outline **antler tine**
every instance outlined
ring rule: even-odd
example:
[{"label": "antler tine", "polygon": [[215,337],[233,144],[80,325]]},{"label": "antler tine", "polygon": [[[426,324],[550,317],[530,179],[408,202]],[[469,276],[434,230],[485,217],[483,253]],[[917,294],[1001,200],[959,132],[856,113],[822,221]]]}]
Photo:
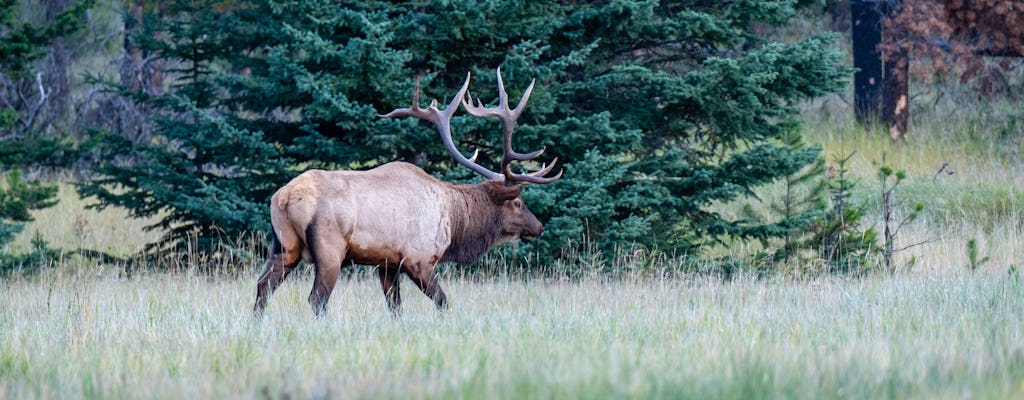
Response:
[{"label": "antler tine", "polygon": [[523,94],[515,108],[510,108],[507,92],[505,88],[500,68],[496,70],[498,90],[498,105],[494,107],[485,107],[479,99],[474,103],[471,93],[468,93],[463,105],[469,114],[481,118],[496,117],[502,122],[503,142],[503,154],[501,166],[507,186],[517,182],[540,183],[548,183],[558,179],[561,175],[551,178],[542,177],[550,172],[554,165],[543,167],[541,171],[531,174],[516,174],[511,171],[510,165],[511,161],[527,161],[537,158],[545,151],[545,147],[529,153],[518,153],[513,150],[511,141],[516,121],[522,114],[535,86],[536,80],[532,80],[530,84]]},{"label": "antler tine", "polygon": [[419,107],[419,79],[417,78],[412,107],[406,108],[399,108],[379,117],[389,118],[407,116],[419,118],[433,123],[439,131],[442,141],[448,151],[458,163],[491,180],[503,180],[504,175],[487,169],[475,163],[478,152],[468,159],[457,149],[452,138],[450,119],[458,108],[458,104],[465,101],[471,76],[468,72],[465,82],[457,94],[446,107],[443,111],[438,109],[436,99],[432,101],[430,106],[425,109]]},{"label": "antler tine", "polygon": [[557,163],[558,159],[559,158],[555,157],[550,164],[543,164],[540,170],[530,173],[527,175],[539,177],[543,177],[552,171],[554,167]]},{"label": "antler tine", "polygon": [[421,111],[426,111],[419,107],[420,79],[418,76],[415,81],[415,85],[411,107],[407,108],[397,108],[386,114],[378,114],[378,117],[383,118],[390,118],[402,116],[412,116],[422,118],[427,116]]},{"label": "antler tine", "polygon": [[[527,102],[534,88],[536,80],[533,79],[521,98],[515,109],[512,110],[513,117],[517,119],[520,115],[524,109]],[[500,83],[501,91],[504,92],[503,84]],[[499,83],[501,82],[500,73],[499,74]],[[507,93],[506,96],[505,94],[507,104]]]},{"label": "antler tine", "polygon": [[522,113],[535,85],[535,79],[531,82],[514,110],[509,107],[507,92],[504,87],[500,66],[497,70],[497,77],[499,96],[499,103],[497,107],[485,107],[479,99],[474,105],[471,94],[467,95],[468,99],[462,104],[471,115],[484,118],[491,117],[496,117],[503,122],[503,133],[504,149],[503,164],[510,160],[523,161],[534,159],[543,153],[544,148],[530,153],[518,153],[513,150],[511,144],[511,136],[514,130],[515,122]]},{"label": "antler tine", "polygon": [[552,183],[558,180],[562,177],[564,170],[560,170],[556,176],[550,177],[540,177],[532,175],[517,175],[515,178],[521,182],[525,183],[544,184]]},{"label": "antler tine", "polygon": [[557,163],[557,156],[549,165],[542,164],[541,170],[529,173],[521,174],[512,173],[510,168],[506,167],[504,172],[506,177],[511,176],[511,179],[516,182],[526,183],[545,184],[554,182],[561,178],[565,170],[559,170],[558,174],[552,177],[546,177],[544,176],[551,172]]}]

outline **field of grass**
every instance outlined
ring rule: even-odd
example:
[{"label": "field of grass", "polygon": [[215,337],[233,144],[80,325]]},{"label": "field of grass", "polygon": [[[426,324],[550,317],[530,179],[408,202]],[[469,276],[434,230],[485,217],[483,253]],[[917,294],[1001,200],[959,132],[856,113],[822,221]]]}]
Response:
[{"label": "field of grass", "polygon": [[[308,269],[300,271],[274,295],[264,322],[249,318],[261,260],[233,260],[223,271],[204,275],[187,269],[193,254],[183,255],[177,272],[142,271],[126,275],[121,267],[69,256],[37,274],[0,278],[0,398],[737,398],[1024,398],[1024,276],[1019,272],[1024,258],[1024,166],[1012,150],[1015,138],[982,138],[1014,127],[1013,119],[984,121],[962,114],[918,123],[917,136],[910,143],[892,144],[884,134],[869,134],[825,105],[809,106],[808,142],[823,145],[826,158],[857,151],[850,164],[860,184],[855,200],[869,209],[868,224],[880,223],[875,171],[882,162],[909,174],[897,195],[901,201],[926,203],[922,217],[901,231],[896,247],[913,246],[897,254],[898,273],[851,277],[738,276],[732,279],[679,273],[658,265],[653,270],[670,272],[665,280],[652,273],[608,277],[584,271],[580,279],[530,278],[515,273],[463,275],[454,268],[441,278],[453,308],[442,315],[408,283],[403,317],[390,317],[373,271],[360,270],[339,282],[325,319],[317,320],[305,300],[312,284]],[[36,234],[61,249],[93,249],[126,258],[160,236],[120,210],[89,211],[69,186],[62,186],[59,206],[41,211],[10,249],[26,250]],[[966,243],[974,239],[985,262],[975,271],[969,271]],[[756,246],[739,244],[722,250],[735,255],[757,252]],[[944,162],[956,173],[935,175]]]},{"label": "field of grass", "polygon": [[272,299],[266,319],[258,323],[249,317],[256,271],[214,277],[175,273],[152,273],[127,279],[115,273],[68,273],[50,269],[38,276],[4,281],[0,290],[0,398],[711,398],[1018,398],[1024,395],[1024,280],[987,275],[911,276],[821,279],[808,282],[778,280],[652,279],[578,282],[496,279],[483,282],[452,277],[443,279],[454,307],[441,315],[422,294],[407,292],[405,314],[396,320],[387,313],[376,279],[361,275],[340,282],[325,319],[315,320],[305,299],[312,282],[307,273],[285,284]]}]

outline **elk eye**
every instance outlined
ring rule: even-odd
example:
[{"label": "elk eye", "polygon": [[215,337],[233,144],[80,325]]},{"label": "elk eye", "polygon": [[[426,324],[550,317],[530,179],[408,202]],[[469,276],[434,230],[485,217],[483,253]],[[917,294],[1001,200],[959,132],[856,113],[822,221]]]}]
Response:
[{"label": "elk eye", "polygon": [[516,208],[521,208],[521,202],[517,201],[513,203]]}]

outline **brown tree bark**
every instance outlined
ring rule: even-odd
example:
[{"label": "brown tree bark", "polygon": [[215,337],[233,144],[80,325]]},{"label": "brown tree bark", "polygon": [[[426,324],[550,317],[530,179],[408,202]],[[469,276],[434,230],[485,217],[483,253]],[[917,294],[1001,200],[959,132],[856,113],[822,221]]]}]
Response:
[{"label": "brown tree bark", "polygon": [[854,64],[858,70],[855,74],[855,109],[857,120],[864,124],[880,123],[886,125],[893,140],[905,140],[907,132],[909,115],[908,100],[908,76],[907,69],[908,61],[906,52],[890,52],[883,55],[881,43],[884,37],[887,41],[892,32],[885,32],[883,28],[883,20],[890,17],[899,7],[901,0],[850,0]]},{"label": "brown tree bark", "polygon": [[887,56],[883,64],[884,74],[882,93],[882,100],[881,121],[885,123],[889,131],[890,136],[893,141],[906,141],[908,133],[909,106],[909,59],[903,51]]},{"label": "brown tree bark", "polygon": [[850,0],[851,30],[853,49],[853,60],[854,66],[857,70],[854,75],[854,84],[855,88],[854,99],[856,120],[863,124],[874,124],[882,119],[881,106],[883,75],[881,59],[876,49],[881,40],[882,34],[882,14],[876,0]]},{"label": "brown tree bark", "polygon": [[[67,46],[66,37],[57,37],[49,47],[48,53],[40,67],[39,81],[43,89],[47,92],[46,101],[39,115],[38,125],[43,132],[62,137],[66,136],[71,130],[66,124],[71,120],[69,113],[71,101],[70,84],[68,76],[71,62],[71,53]],[[69,2],[65,0],[45,0],[42,5],[45,9],[45,17],[48,24],[54,22],[59,14],[67,9]]]}]

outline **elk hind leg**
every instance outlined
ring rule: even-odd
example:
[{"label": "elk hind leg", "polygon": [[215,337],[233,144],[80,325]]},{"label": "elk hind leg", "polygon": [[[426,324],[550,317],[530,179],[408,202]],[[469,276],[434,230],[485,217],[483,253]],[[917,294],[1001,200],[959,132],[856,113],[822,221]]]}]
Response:
[{"label": "elk hind leg", "polygon": [[310,251],[315,268],[315,274],[313,286],[308,300],[316,316],[321,317],[325,314],[327,303],[337,281],[344,256],[346,252],[346,247],[344,243],[337,246],[329,246],[325,240],[315,237],[312,227],[307,232],[307,239],[310,243]]},{"label": "elk hind leg", "polygon": [[256,298],[253,310],[254,315],[258,318],[262,317],[268,298],[287,277],[297,265],[300,259],[302,249],[301,244],[294,235],[283,242],[275,232],[265,270],[258,279]]}]

